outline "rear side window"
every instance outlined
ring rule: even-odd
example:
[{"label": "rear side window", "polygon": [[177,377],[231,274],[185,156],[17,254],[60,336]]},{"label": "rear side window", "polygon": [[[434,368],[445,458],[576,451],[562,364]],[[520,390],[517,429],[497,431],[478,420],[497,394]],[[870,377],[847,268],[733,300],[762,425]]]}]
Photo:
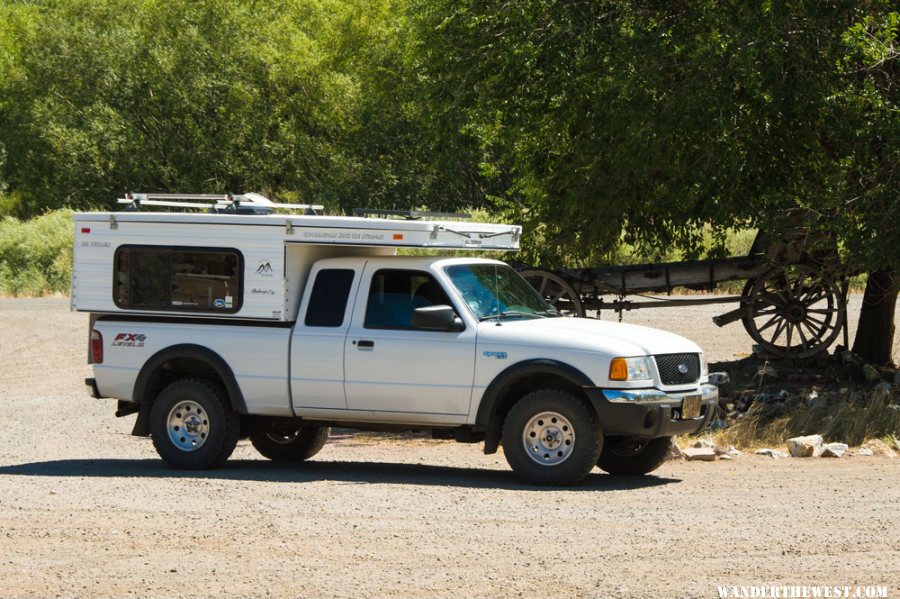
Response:
[{"label": "rear side window", "polygon": [[142,246],[123,246],[116,251],[115,262],[114,302],[123,309],[235,313],[241,308],[243,259],[238,251],[230,249],[198,248],[173,248]]},{"label": "rear side window", "polygon": [[317,275],[310,297],[305,319],[305,325],[315,327],[340,327],[343,323],[350,291],[354,276],[354,271],[347,269],[322,269]]}]

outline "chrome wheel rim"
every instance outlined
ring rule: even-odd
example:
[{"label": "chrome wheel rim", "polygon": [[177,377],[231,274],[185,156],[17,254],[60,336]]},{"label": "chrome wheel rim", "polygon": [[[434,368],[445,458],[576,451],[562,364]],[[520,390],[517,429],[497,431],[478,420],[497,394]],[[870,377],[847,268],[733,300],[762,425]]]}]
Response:
[{"label": "chrome wheel rim", "polygon": [[573,426],[567,418],[557,412],[542,412],[530,419],[523,431],[523,444],[530,459],[536,463],[545,466],[556,466],[567,460],[574,449],[575,435]]},{"label": "chrome wheel rim", "polygon": [[170,410],[167,420],[167,432],[170,440],[178,449],[188,452],[200,449],[205,443],[209,435],[209,418],[203,407],[196,402],[188,400],[179,402]]}]

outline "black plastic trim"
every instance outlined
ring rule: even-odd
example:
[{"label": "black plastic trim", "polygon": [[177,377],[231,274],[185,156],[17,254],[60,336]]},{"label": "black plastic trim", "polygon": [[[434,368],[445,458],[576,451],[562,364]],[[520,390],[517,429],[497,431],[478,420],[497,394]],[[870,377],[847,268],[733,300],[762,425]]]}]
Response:
[{"label": "black plastic trim", "polygon": [[101,399],[105,397],[100,394],[95,378],[86,378],[85,383],[90,389],[91,397],[95,399]]},{"label": "black plastic trim", "polygon": [[496,405],[506,388],[518,380],[531,375],[542,374],[556,375],[579,387],[593,387],[594,384],[589,377],[579,370],[567,364],[552,359],[534,359],[517,363],[509,367],[496,376],[486,389],[480,402],[476,419],[476,425],[489,426],[494,416]]},{"label": "black plastic trim", "polygon": [[208,317],[160,315],[130,313],[126,314],[119,313],[115,314],[102,314],[96,320],[108,322],[142,322],[187,325],[192,324],[199,325],[244,326],[275,328],[292,328],[295,323],[288,321],[256,320],[252,319],[214,316]]},{"label": "black plastic trim", "polygon": [[233,409],[240,414],[247,414],[248,412],[245,401],[231,369],[222,357],[210,349],[202,346],[190,344],[179,344],[162,350],[153,355],[144,365],[137,377],[132,396],[132,401],[143,404],[148,403],[145,397],[150,381],[158,369],[167,361],[179,358],[187,358],[199,360],[209,365],[216,373],[222,381],[228,393]]},{"label": "black plastic trim", "polygon": [[622,436],[646,438],[653,438],[676,435],[693,434],[705,428],[711,420],[718,402],[718,398],[708,400],[703,403],[703,409],[701,418],[689,420],[680,420],[673,417],[673,411],[681,409],[681,401],[675,401],[651,404],[610,402],[603,394],[603,388],[584,389],[597,414],[605,436]]}]

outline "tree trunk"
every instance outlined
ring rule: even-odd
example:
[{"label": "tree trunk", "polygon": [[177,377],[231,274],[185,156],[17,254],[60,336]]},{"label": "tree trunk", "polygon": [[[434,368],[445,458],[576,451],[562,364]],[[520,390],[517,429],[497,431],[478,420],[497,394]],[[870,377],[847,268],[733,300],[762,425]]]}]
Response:
[{"label": "tree trunk", "polygon": [[866,287],[856,335],[854,340],[852,352],[877,365],[893,365],[892,347],[895,328],[894,320],[898,289],[900,285],[900,277],[894,270],[883,270],[870,273]]}]

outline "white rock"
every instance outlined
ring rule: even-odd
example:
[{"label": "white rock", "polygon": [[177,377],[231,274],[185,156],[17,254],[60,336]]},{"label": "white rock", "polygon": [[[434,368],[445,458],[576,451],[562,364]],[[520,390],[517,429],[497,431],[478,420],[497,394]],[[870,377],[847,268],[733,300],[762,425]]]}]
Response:
[{"label": "white rock", "polygon": [[897,458],[897,453],[883,441],[879,439],[872,439],[861,446],[872,451],[874,455],[881,455],[890,458]]},{"label": "white rock", "polygon": [[687,461],[715,461],[717,456],[714,449],[710,448],[690,448],[683,450],[683,455]]},{"label": "white rock", "polygon": [[866,457],[870,457],[874,455],[873,451],[871,449],[865,448],[860,448],[854,452],[854,455],[859,456]]},{"label": "white rock", "polygon": [[719,456],[719,459],[724,460],[733,460],[733,459],[730,455],[724,454],[723,454]]},{"label": "white rock", "polygon": [[776,450],[768,448],[764,448],[755,451],[755,454],[760,455],[766,456],[770,457],[774,459],[778,459],[786,456],[782,453]]},{"label": "white rock", "polygon": [[694,448],[714,448],[715,446],[714,442],[710,439],[701,439],[697,441],[691,446]]},{"label": "white rock", "polygon": [[831,443],[823,445],[822,457],[829,457],[840,458],[844,456],[848,449],[848,445],[843,443]]},{"label": "white rock", "polygon": [[670,450],[669,457],[668,455],[668,460],[680,460],[684,458],[683,453],[676,443],[672,443]]},{"label": "white rock", "polygon": [[789,452],[792,457],[817,457],[821,455],[824,441],[822,435],[811,435],[807,436],[791,438],[787,440]]},{"label": "white rock", "polygon": [[744,455],[742,454],[744,453],[737,449],[733,446],[729,446],[727,449],[726,454],[727,455],[734,457]]}]

